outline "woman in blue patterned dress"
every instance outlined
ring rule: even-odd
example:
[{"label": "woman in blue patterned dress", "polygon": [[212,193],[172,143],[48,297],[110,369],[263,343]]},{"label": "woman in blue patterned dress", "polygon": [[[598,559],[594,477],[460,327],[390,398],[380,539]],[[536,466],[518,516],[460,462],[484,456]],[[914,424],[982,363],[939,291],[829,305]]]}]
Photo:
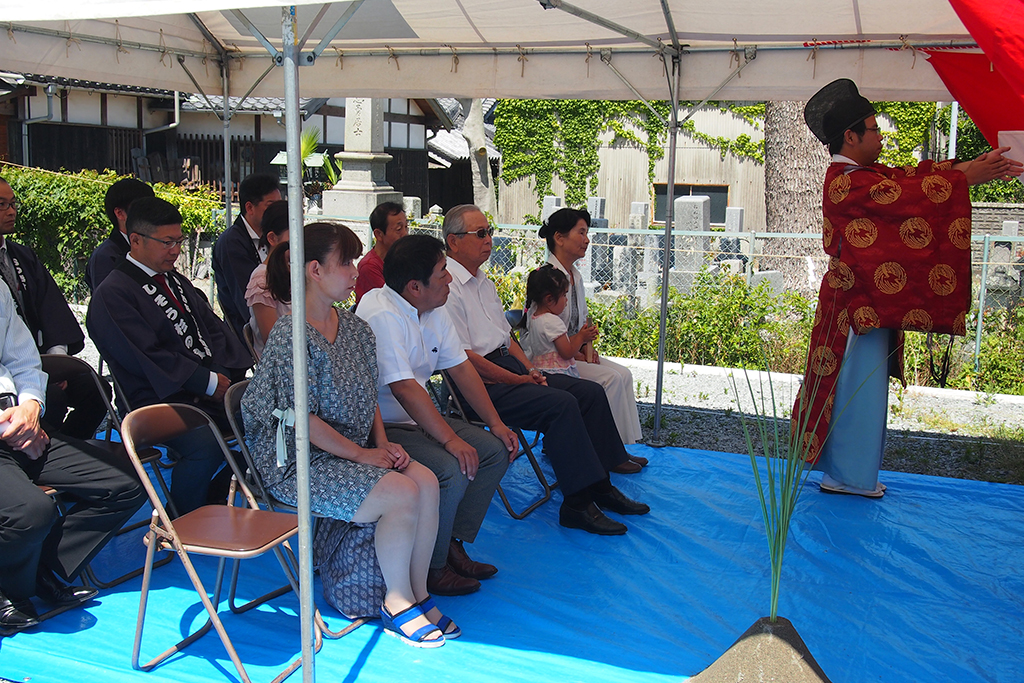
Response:
[{"label": "woman in blue patterned dress", "polygon": [[[345,226],[316,222],[304,228],[306,299],[306,335],[308,352],[311,502],[314,513],[357,523],[376,523],[375,550],[387,588],[381,611],[386,631],[417,647],[435,647],[460,634],[458,627],[435,607],[426,589],[426,578],[438,523],[438,482],[431,471],[411,459],[401,446],[388,442],[377,404],[377,359],[373,332],[365,322],[334,303],[347,300],[355,287],[357,273],[354,261],[363,250],[359,239]],[[282,454],[277,450],[278,430],[294,406],[291,315],[283,315],[272,328],[257,370],[242,400],[242,411],[249,445],[257,468],[270,492],[279,500],[296,503],[296,485],[294,429],[282,427],[287,445]],[[278,245],[268,258],[267,283],[272,294],[280,301],[291,302],[287,242]]]}]

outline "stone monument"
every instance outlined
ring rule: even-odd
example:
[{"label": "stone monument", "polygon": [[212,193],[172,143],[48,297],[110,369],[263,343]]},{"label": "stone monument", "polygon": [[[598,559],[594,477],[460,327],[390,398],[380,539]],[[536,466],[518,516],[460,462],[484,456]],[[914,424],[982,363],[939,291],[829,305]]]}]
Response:
[{"label": "stone monument", "polygon": [[334,188],[323,193],[323,210],[325,215],[353,218],[365,220],[376,206],[387,201],[403,204],[403,196],[387,183],[384,166],[394,157],[384,153],[383,132],[383,112],[385,99],[347,98],[345,122],[345,150],[334,155],[341,164],[341,178]]}]

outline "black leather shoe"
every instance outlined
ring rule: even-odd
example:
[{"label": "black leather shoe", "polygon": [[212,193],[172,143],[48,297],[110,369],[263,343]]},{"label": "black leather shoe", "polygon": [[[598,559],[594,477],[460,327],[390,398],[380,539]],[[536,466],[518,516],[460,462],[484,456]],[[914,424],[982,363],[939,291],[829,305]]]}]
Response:
[{"label": "black leather shoe", "polygon": [[95,588],[84,586],[70,586],[62,583],[47,569],[41,567],[37,573],[36,590],[36,595],[45,602],[56,605],[70,605],[84,602],[96,596],[98,592]]},{"label": "black leather shoe", "polygon": [[559,512],[559,525],[569,528],[581,529],[589,533],[601,535],[621,535],[627,533],[627,527],[623,524],[607,517],[595,504],[591,503],[583,510],[576,510],[563,503]]},{"label": "black leather shoe", "polygon": [[0,631],[7,632],[16,632],[37,625],[39,622],[33,606],[29,600],[13,601],[0,593]]},{"label": "black leather shoe", "polygon": [[593,500],[600,509],[627,515],[640,515],[649,513],[650,509],[648,505],[628,498],[621,491],[614,487],[607,493],[594,495]]}]

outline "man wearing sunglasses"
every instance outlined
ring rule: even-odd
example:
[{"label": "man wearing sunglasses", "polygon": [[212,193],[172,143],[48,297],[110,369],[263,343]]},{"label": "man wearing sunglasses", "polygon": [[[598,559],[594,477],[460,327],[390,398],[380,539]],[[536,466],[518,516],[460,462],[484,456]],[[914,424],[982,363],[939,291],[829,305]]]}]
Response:
[{"label": "man wearing sunglasses", "polygon": [[470,361],[482,379],[495,409],[505,423],[544,433],[544,451],[550,459],[564,497],[559,514],[560,525],[602,535],[626,534],[626,525],[605,515],[605,511],[628,515],[644,515],[651,509],[644,503],[631,500],[611,484],[608,472],[630,462],[617,430],[604,389],[597,383],[558,374],[546,375],[531,365],[512,334],[494,285],[481,268],[491,255],[493,231],[486,216],[474,205],[461,205],[449,210],[442,225],[448,256],[448,269],[452,277],[446,308]]},{"label": "man wearing sunglasses", "polygon": [[[221,400],[230,384],[243,378],[253,359],[228,325],[216,316],[187,278],[173,270],[183,242],[180,214],[172,204],[155,197],[135,200],[128,211],[127,223],[130,253],[94,291],[87,315],[87,330],[124,391],[128,409],[164,402],[193,403],[227,427]],[[209,430],[201,429],[168,443],[177,456],[170,492],[180,514],[206,504],[210,480],[222,462],[221,452]]]}]

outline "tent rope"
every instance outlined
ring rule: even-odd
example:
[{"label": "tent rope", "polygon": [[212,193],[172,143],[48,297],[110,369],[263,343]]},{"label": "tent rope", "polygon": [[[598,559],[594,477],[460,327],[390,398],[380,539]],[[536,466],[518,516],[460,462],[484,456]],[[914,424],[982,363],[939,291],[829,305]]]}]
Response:
[{"label": "tent rope", "polygon": [[339,67],[339,69],[343,70],[343,62],[344,54],[343,50],[337,47],[333,47],[336,53],[336,60],[335,65]]},{"label": "tent rope", "polygon": [[816,39],[811,40],[812,49],[805,61],[812,61],[812,81],[816,75],[816,60],[820,45]]},{"label": "tent rope", "polygon": [[8,38],[17,44],[16,38],[15,38],[13,26],[13,22],[9,21],[8,23],[7,32]]},{"label": "tent rope", "polygon": [[390,45],[385,45],[385,46],[389,53],[388,62],[390,63],[393,59],[396,66],[396,70],[400,71],[399,58],[394,49]]},{"label": "tent rope", "polygon": [[590,43],[586,42],[585,44],[587,52],[587,56],[585,60],[587,68],[587,78],[590,79],[590,63],[592,56],[592,49]]},{"label": "tent rope", "polygon": [[173,68],[173,61],[170,65],[165,61],[170,54],[166,44],[163,29],[161,28],[159,32],[159,44],[161,51],[160,61],[162,65],[169,68]]},{"label": "tent rope", "polygon": [[452,65],[450,69],[450,73],[458,73],[459,58],[455,47],[449,44],[443,44],[443,47],[446,47],[450,49],[452,53]]},{"label": "tent rope", "polygon": [[519,51],[519,55],[517,59],[521,64],[521,78],[525,77],[525,65],[527,61],[528,63],[528,58],[524,49],[520,44],[517,44],[516,47]]},{"label": "tent rope", "polygon": [[[65,27],[69,36],[66,40],[66,58],[70,58],[70,48],[73,43],[81,52],[81,41],[73,37],[71,30],[69,21],[65,21]],[[9,33],[13,39],[13,34],[9,28]]]},{"label": "tent rope", "polygon": [[119,55],[122,53],[126,54],[130,54],[130,51],[124,48],[122,39],[120,32],[119,20],[115,19],[115,39],[117,42],[117,49],[115,53],[116,60],[119,64]]},{"label": "tent rope", "polygon": [[902,45],[899,49],[902,50],[911,49],[913,56],[912,69],[916,66],[917,50],[914,46],[909,43],[907,35],[901,35],[899,39]]}]

